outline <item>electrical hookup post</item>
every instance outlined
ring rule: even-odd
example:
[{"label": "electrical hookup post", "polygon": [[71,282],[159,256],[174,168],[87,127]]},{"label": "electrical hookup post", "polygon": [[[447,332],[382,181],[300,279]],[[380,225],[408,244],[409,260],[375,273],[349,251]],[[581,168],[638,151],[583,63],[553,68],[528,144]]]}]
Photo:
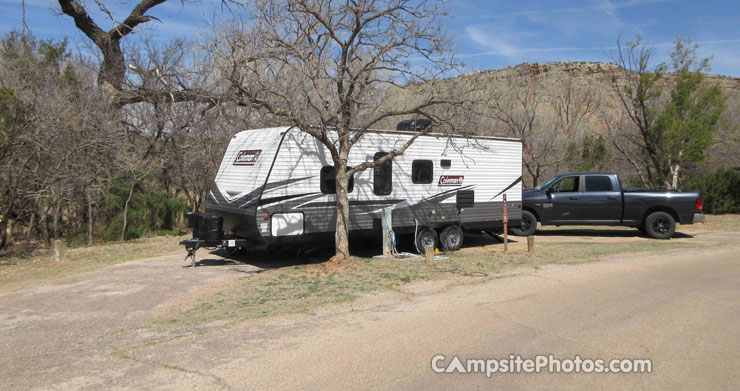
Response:
[{"label": "electrical hookup post", "polygon": [[393,256],[395,251],[393,250],[395,245],[395,237],[392,231],[392,207],[387,207],[382,210],[382,230],[383,234],[382,238],[383,248],[383,256]]},{"label": "electrical hookup post", "polygon": [[508,249],[508,222],[507,203],[507,199],[506,194],[503,194],[503,216],[504,250],[505,253]]}]

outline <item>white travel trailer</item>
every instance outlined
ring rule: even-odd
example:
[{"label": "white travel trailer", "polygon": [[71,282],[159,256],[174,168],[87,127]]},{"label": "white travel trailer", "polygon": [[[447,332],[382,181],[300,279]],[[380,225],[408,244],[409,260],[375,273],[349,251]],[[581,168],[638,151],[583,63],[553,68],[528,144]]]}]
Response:
[{"label": "white travel trailer", "polygon": [[[355,174],[349,184],[350,234],[372,234],[380,240],[382,208],[392,207],[392,225],[395,233],[416,233],[417,246],[431,243],[452,250],[460,248],[464,232],[501,231],[503,227],[503,194],[507,196],[509,225],[518,226],[521,218],[522,145],[520,140],[500,137],[451,138],[447,136],[430,134],[420,136],[405,152],[387,164]],[[316,139],[294,127],[281,127],[242,131],[236,134],[229,144],[206,202],[206,213],[189,215],[194,231],[194,240],[183,242],[189,250],[206,244],[227,247],[246,247],[307,242],[333,237],[336,218],[334,168],[329,151]],[[402,145],[416,133],[412,131],[379,131],[367,132],[352,148],[348,162],[349,167],[379,158]]]}]

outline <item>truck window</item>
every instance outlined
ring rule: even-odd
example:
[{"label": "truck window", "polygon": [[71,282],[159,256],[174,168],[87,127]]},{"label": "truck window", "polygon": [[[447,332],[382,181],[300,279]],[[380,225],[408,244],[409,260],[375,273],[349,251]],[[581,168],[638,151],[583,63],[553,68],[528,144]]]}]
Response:
[{"label": "truck window", "polygon": [[586,176],[586,192],[608,192],[613,191],[613,187],[612,182],[610,177],[606,176]]},{"label": "truck window", "polygon": [[[391,194],[392,188],[392,160],[390,160],[385,163],[374,168],[373,173],[373,179],[374,195],[387,195]],[[374,160],[377,160],[390,153],[384,152],[379,152],[374,155]]]},{"label": "truck window", "polygon": [[434,163],[430,160],[414,160],[412,163],[412,183],[417,184],[429,184],[433,182],[433,169]]},{"label": "truck window", "polygon": [[575,176],[573,177],[568,177],[564,178],[559,181],[552,187],[555,192],[578,192],[579,188],[579,181],[580,177]]},{"label": "truck window", "polygon": [[[320,172],[320,189],[323,194],[336,194],[336,171],[334,166],[323,166]],[[352,193],[354,185],[354,180],[353,176],[349,179],[348,189],[348,193]],[[353,168],[348,166],[347,170]]]}]

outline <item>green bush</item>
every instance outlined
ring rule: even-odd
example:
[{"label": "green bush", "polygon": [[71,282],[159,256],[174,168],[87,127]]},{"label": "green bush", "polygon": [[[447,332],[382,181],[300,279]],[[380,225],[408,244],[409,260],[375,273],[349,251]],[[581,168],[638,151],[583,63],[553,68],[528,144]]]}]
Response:
[{"label": "green bush", "polygon": [[698,190],[702,192],[703,202],[703,208],[705,212],[714,214],[735,213],[740,213],[740,168],[719,168],[714,171],[708,173],[691,175],[685,183],[684,188]]},{"label": "green bush", "polygon": [[[153,234],[164,233],[170,233],[184,227],[184,213],[190,209],[185,200],[173,197],[166,193],[156,192],[146,185],[146,181],[142,183],[137,183],[134,187],[127,214],[127,226],[124,240],[134,239]],[[123,179],[118,179],[115,183],[104,202],[108,225],[103,235],[103,240],[109,241],[114,240],[120,240],[120,236],[123,225],[123,218],[124,206],[130,190],[130,184]]]},{"label": "green bush", "polygon": [[567,153],[567,160],[573,171],[582,171],[586,172],[593,171],[598,171],[604,169],[604,162],[608,162],[610,154],[607,148],[605,139],[601,135],[595,136],[588,135],[579,143],[572,143],[568,146]]}]

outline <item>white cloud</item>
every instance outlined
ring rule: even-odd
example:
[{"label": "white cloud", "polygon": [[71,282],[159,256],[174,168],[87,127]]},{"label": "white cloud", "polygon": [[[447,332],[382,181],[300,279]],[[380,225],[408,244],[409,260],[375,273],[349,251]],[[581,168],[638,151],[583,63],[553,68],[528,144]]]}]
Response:
[{"label": "white cloud", "polygon": [[522,49],[513,43],[524,38],[537,36],[530,32],[505,31],[495,26],[489,25],[476,25],[474,26],[467,26],[465,30],[469,38],[478,45],[487,48],[486,53],[503,55],[513,60],[519,60],[517,54],[522,53]]},{"label": "white cloud", "polygon": [[637,7],[650,4],[672,2],[676,0],[631,0],[619,2],[611,2],[607,0],[602,1],[598,1],[594,4],[582,7],[574,7],[560,8],[541,10],[530,10],[504,14],[493,15],[490,17],[499,18],[508,18],[514,16],[552,15],[555,14],[580,13],[595,11],[603,11],[608,9],[612,12],[617,9]]}]

